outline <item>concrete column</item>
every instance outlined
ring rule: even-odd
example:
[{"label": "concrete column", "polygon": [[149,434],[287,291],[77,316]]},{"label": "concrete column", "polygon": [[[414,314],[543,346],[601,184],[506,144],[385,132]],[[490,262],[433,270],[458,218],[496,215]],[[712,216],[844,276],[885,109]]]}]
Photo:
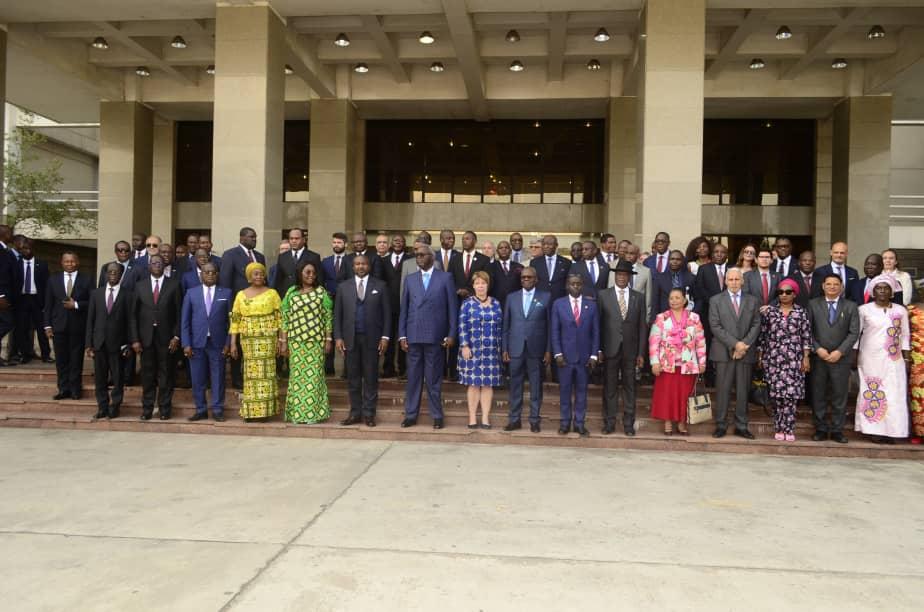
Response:
[{"label": "concrete column", "polygon": [[310,202],[308,208],[309,244],[316,250],[326,251],[331,233],[337,231],[358,231],[363,229],[362,206],[362,190],[357,181],[362,175],[361,139],[363,132],[363,127],[350,100],[330,99],[311,101],[310,165],[309,178]]},{"label": "concrete column", "polygon": [[164,241],[174,243],[174,230],[176,226],[175,183],[175,143],[176,127],[174,121],[157,117],[153,129],[153,168],[152,191],[152,218],[151,233],[161,236]]},{"label": "concrete column", "polygon": [[97,246],[98,257],[102,259],[111,257],[114,243],[119,240],[129,240],[134,232],[150,233],[151,227],[153,128],[153,111],[137,102],[102,102],[100,106],[99,189],[98,233]]},{"label": "concrete column", "polygon": [[846,240],[849,246],[851,264],[858,268],[868,254],[880,251],[888,245],[890,192],[892,99],[888,96],[849,97],[835,107],[833,131],[831,241]]},{"label": "concrete column", "polygon": [[608,110],[607,133],[607,195],[604,227],[607,232],[612,233],[620,240],[627,239],[635,242],[638,237],[636,233],[637,155],[637,97],[619,97],[610,99]]},{"label": "concrete column", "polygon": [[283,23],[269,6],[219,6],[216,10],[216,69],[214,91],[213,183],[211,219],[213,241],[218,252],[237,244],[240,227],[252,226],[258,234],[258,250],[268,255],[275,253],[282,230],[282,207],[285,65]]},{"label": "concrete column", "polygon": [[648,0],[643,12],[642,27],[647,36],[643,44],[639,104],[640,117],[639,172],[640,195],[637,223],[639,242],[643,249],[647,248],[658,231],[668,231],[680,244],[701,231],[702,170],[705,20],[705,0]]},{"label": "concrete column", "polygon": [[826,261],[832,241],[831,239],[832,175],[833,118],[829,117],[816,121],[816,180],[814,220],[814,243],[813,248],[816,254],[816,258],[821,262]]},{"label": "concrete column", "polygon": [[5,124],[5,104],[6,68],[6,53],[7,31],[0,25],[0,137],[4,137],[3,146],[0,146],[0,211],[1,213],[5,205],[4,195],[5,191],[1,188],[4,183],[4,166],[6,146],[5,135],[6,135]]}]

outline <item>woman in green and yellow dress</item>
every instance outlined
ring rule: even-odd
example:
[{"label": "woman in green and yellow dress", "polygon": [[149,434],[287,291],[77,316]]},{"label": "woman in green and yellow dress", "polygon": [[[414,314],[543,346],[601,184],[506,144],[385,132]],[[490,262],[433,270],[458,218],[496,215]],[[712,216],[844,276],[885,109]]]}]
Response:
[{"label": "woman in green and yellow dress", "polygon": [[289,379],[285,412],[285,419],[294,423],[315,423],[327,420],[331,416],[324,370],[325,354],[330,352],[332,347],[332,302],[326,290],[319,282],[318,271],[312,263],[307,263],[298,271],[297,284],[289,289],[282,302],[283,329],[283,349],[289,356]]},{"label": "woman in green and yellow dress", "polygon": [[231,357],[238,359],[237,342],[239,336],[242,353],[244,382],[240,415],[246,421],[274,416],[279,412],[275,359],[281,348],[281,323],[280,300],[276,291],[266,286],[266,267],[254,261],[245,268],[245,274],[250,286],[237,294],[233,305],[230,329]]}]

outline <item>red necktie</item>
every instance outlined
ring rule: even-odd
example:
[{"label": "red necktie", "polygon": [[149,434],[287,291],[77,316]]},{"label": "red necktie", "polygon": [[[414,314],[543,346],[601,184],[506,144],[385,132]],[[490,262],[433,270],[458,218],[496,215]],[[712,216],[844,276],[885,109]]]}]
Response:
[{"label": "red necktie", "polygon": [[658,256],[658,261],[657,268],[659,273],[664,271],[663,258],[664,258],[663,254]]},{"label": "red necktie", "polygon": [[769,300],[769,287],[768,282],[767,273],[762,273],[762,297],[764,305],[768,304]]},{"label": "red necktie", "polygon": [[870,293],[869,292],[869,279],[867,279],[867,285],[864,291],[864,304],[869,302]]},{"label": "red necktie", "polygon": [[580,312],[578,299],[574,298],[573,301],[573,314],[576,324],[580,325]]},{"label": "red necktie", "polygon": [[153,301],[154,305],[157,305],[159,298],[159,279],[155,279],[155,286],[153,292]]},{"label": "red necktie", "polygon": [[466,278],[468,278],[470,273],[471,255],[471,253],[467,253],[466,257],[465,274]]}]

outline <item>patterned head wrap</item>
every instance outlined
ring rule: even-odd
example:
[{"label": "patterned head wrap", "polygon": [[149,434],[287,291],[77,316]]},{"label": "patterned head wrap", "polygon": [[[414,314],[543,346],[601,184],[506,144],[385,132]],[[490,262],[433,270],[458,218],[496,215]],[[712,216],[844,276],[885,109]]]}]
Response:
[{"label": "patterned head wrap", "polygon": [[796,297],[798,297],[800,292],[798,285],[793,279],[787,278],[781,281],[778,286],[779,289],[787,288],[791,289]]},{"label": "patterned head wrap", "polygon": [[258,270],[262,271],[265,277],[266,273],[266,267],[262,264],[258,262],[252,262],[246,266],[245,271],[245,276],[248,282],[251,282],[252,280],[253,273]]}]

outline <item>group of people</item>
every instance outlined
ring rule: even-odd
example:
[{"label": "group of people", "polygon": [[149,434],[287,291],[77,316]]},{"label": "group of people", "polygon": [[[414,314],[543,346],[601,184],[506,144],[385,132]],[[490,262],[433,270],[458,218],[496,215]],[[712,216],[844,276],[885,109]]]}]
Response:
[{"label": "group of people", "polygon": [[[506,432],[522,428],[525,386],[529,389],[528,423],[532,432],[541,432],[543,380],[557,381],[560,392],[559,434],[586,434],[587,384],[603,382],[603,434],[614,434],[619,420],[626,436],[635,436],[637,384],[644,372],[654,377],[652,417],[664,421],[664,435],[688,435],[686,405],[701,377],[714,387],[715,438],[725,436],[734,389],[734,434],[748,439],[748,392],[755,367],[762,370],[774,410],[777,441],[794,441],[797,403],[810,397],[817,440],[844,442],[849,382],[854,366],[860,379],[854,427],[879,443],[924,436],[924,310],[893,249],[867,256],[861,273],[847,265],[847,244],[833,244],[829,263],[819,266],[810,250],[794,256],[790,240],[779,237],[771,248],[747,244],[732,264],[727,247],[699,236],[684,251],[670,250],[671,238],[661,231],[648,250],[609,234],[570,245],[571,259],[560,255],[557,238],[550,234],[527,245],[519,232],[495,245],[466,230],[457,251],[453,230],[440,231],[438,249],[428,232],[419,232],[410,251],[402,234],[376,236],[375,246],[368,246],[365,232],[334,234],[326,258],[306,246],[304,229],[291,229],[269,270],[252,227],[240,230],[239,244],[216,257],[209,236],[195,233],[175,249],[155,236],[138,235],[115,244],[115,260],[102,266],[96,291],[72,251],[62,254],[61,271],[46,281],[41,325],[54,344],[60,398],[80,397],[80,371],[84,350],[94,360],[98,418],[115,418],[141,357],[142,418],[170,419],[177,369],[188,371],[197,410],[189,420],[224,419],[226,358],[230,357],[232,386],[242,390],[241,417],[248,420],[271,418],[280,412],[292,423],[317,423],[331,416],[325,376],[333,374],[333,353],[343,355],[351,412],[340,424],[375,426],[380,376],[406,379],[404,427],[416,426],[424,390],[435,429],[445,426],[441,395],[443,378],[466,386],[470,429],[490,428],[494,391],[506,385],[510,396]],[[0,297],[0,324],[7,314],[12,289]],[[23,275],[13,274],[16,293],[28,294]],[[284,400],[280,399],[279,378],[287,376]],[[31,345],[21,333],[16,346]]]}]

